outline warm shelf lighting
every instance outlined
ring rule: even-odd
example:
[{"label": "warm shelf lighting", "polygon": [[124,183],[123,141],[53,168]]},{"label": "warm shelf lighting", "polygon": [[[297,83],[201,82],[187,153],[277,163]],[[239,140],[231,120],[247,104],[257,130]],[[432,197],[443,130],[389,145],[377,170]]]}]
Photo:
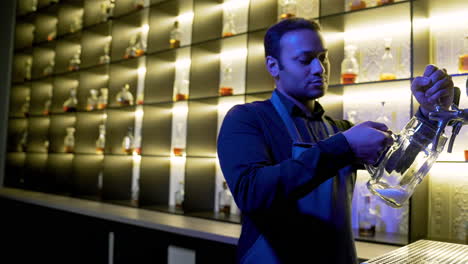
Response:
[{"label": "warm shelf lighting", "polygon": [[188,12],[184,13],[178,16],[177,19],[179,22],[188,21],[192,21],[194,16],[194,13],[192,12]]},{"label": "warm shelf lighting", "polygon": [[180,164],[180,165],[185,163],[186,161],[186,157],[184,156],[175,156],[172,152],[170,159],[172,164],[173,162],[176,166],[176,164]]},{"label": "warm shelf lighting", "polygon": [[138,153],[133,152],[132,159],[133,157],[133,162],[136,163],[140,163],[141,161],[141,155],[136,154]]},{"label": "warm shelf lighting", "polygon": [[141,29],[142,33],[146,34],[147,32],[148,34],[149,29],[149,25],[147,24],[143,24],[145,25],[142,25]]},{"label": "warm shelf lighting", "polygon": [[141,119],[143,117],[144,113],[142,109],[140,108],[141,109],[137,109],[135,112],[135,116],[137,119]]},{"label": "warm shelf lighting", "polygon": [[141,67],[139,68],[138,69],[138,74],[140,75],[144,75],[147,71],[146,67]]},{"label": "warm shelf lighting", "polygon": [[223,8],[228,9],[234,9],[239,7],[248,6],[250,1],[248,0],[225,0],[223,4],[222,3]]},{"label": "warm shelf lighting", "polygon": [[187,102],[179,102],[181,103],[176,103],[173,108],[173,114],[183,115],[187,115],[188,111],[188,107],[186,103]]},{"label": "warm shelf lighting", "polygon": [[224,51],[220,54],[221,58],[224,59],[231,59],[241,58],[245,57],[247,54],[247,49],[245,48],[238,48],[240,49],[235,49]]},{"label": "warm shelf lighting", "polygon": [[180,59],[175,62],[176,68],[186,68],[190,67],[191,63],[191,60],[189,59]]},{"label": "warm shelf lighting", "polygon": [[344,32],[344,39],[350,41],[357,41],[361,42],[362,41],[370,38],[374,39],[377,37],[381,36],[381,38],[391,36],[397,36],[410,33],[411,23],[410,21],[405,21],[403,22],[389,23],[385,24],[385,23],[379,24],[375,26],[356,28]]}]

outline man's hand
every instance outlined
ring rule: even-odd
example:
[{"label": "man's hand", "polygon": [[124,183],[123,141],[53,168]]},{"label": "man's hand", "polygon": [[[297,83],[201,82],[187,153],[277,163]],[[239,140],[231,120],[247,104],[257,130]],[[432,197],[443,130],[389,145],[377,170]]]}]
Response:
[{"label": "man's hand", "polygon": [[343,134],[346,138],[348,142],[358,161],[362,162],[366,164],[375,164],[377,161],[382,151],[388,146],[394,143],[390,132],[385,124],[370,121],[366,121],[368,122],[361,123],[343,132]]},{"label": "man's hand", "polygon": [[422,113],[427,117],[429,112],[434,111],[436,104],[440,105],[444,109],[448,110],[452,103],[454,94],[454,85],[451,76],[447,74],[446,69],[439,69],[433,65],[427,65],[423,76],[416,77],[412,83],[411,89],[413,94],[421,106]]}]

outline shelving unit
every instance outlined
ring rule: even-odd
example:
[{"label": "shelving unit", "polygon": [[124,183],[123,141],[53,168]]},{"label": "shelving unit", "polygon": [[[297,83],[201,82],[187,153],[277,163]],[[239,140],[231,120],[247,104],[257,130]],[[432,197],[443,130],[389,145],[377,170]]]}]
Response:
[{"label": "shelving unit", "polygon": [[[217,194],[221,189],[221,171],[217,169],[216,142],[219,127],[226,112],[234,104],[269,99],[275,83],[264,68],[263,38],[266,31],[278,19],[278,0],[230,1],[236,15],[237,32],[234,36],[222,37],[225,17],[221,0],[145,0],[143,8],[135,8],[132,0],[117,0],[112,15],[104,20],[100,5],[107,0],[63,0],[58,3],[44,0],[39,3],[36,11],[17,12],[15,47],[11,90],[5,186],[17,187],[148,209],[236,223],[240,223],[240,214],[226,216],[217,212]],[[328,95],[320,100],[331,117],[360,120],[377,119],[382,99],[386,102],[384,112],[392,117],[392,129],[399,131],[418,107],[409,90],[412,79],[421,74],[426,64],[439,62],[433,58],[439,44],[432,44],[431,16],[443,14],[443,8],[434,0],[405,0],[382,6],[371,6],[363,10],[349,11],[349,0],[299,0],[298,12],[319,21],[330,53],[331,75]],[[398,212],[387,209],[388,224],[406,226],[402,229],[385,230],[374,242],[404,244],[425,236],[428,229],[428,185],[426,180],[414,196],[410,206]],[[344,46],[350,43],[358,44],[362,76],[359,83],[346,85],[340,84],[340,66],[344,56]],[[378,81],[378,70],[385,36],[394,38],[392,53],[399,63],[396,81]],[[109,88],[107,109],[86,111],[87,101],[91,89]],[[122,150],[122,140],[129,126],[134,129],[135,139],[141,139],[141,153],[125,154]],[[224,85],[223,68],[232,63],[233,96],[219,96],[219,88]],[[121,107],[115,100],[119,90],[128,83],[136,104]],[[129,42],[140,32],[144,52],[133,58],[125,58]],[[71,87],[77,89],[78,108],[74,113],[63,113],[63,102],[69,97]],[[65,127],[76,128],[74,153],[64,153]],[[103,155],[96,154],[95,144],[101,123],[106,125],[106,144]],[[181,178],[185,184],[185,199],[183,209],[175,207],[174,194]],[[168,44],[175,21],[179,21],[179,27],[182,32],[180,47],[172,48]],[[449,69],[458,87],[468,75],[455,73],[455,56]],[[188,86],[188,99],[174,102],[176,90],[184,85]],[[69,71],[70,59],[80,50],[81,63],[76,71]],[[25,152],[19,152],[18,143],[26,129],[28,137]],[[185,157],[174,157],[174,145],[184,145]],[[456,141],[459,147],[468,144],[468,135],[460,135]],[[466,9],[462,0],[452,0],[447,5]],[[31,79],[27,78],[24,70],[30,58],[32,62]],[[30,105],[25,117],[23,107],[29,94]],[[458,156],[451,162],[467,167]],[[53,67],[48,75],[43,70],[52,62]],[[25,8],[27,0],[18,0],[19,6]],[[50,114],[44,114],[50,99]],[[186,113],[176,110],[186,104]],[[359,198],[356,194],[354,206],[359,206]],[[462,95],[464,108],[468,103]],[[108,52],[108,62],[102,59]],[[174,137],[183,137],[179,142]]]}]

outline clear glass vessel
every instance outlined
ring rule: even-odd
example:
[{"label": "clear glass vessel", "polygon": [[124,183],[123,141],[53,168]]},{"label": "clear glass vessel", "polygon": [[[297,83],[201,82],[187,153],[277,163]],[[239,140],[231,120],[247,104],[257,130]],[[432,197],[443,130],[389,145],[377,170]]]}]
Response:
[{"label": "clear glass vessel", "polygon": [[393,134],[394,142],[381,156],[379,160],[373,165],[365,165],[372,177],[367,184],[368,189],[374,194],[382,199],[387,204],[396,208],[400,207],[410,198],[418,184],[422,181],[443,149],[446,142],[447,138],[443,133],[439,139],[439,144],[434,152],[432,146],[436,133],[435,129],[425,121],[417,118],[413,117],[399,134]]},{"label": "clear glass vessel", "polygon": [[354,11],[355,10],[363,9],[367,7],[367,5],[366,1],[362,0],[352,0],[349,4],[350,10]]},{"label": "clear glass vessel", "polygon": [[175,195],[175,205],[177,209],[183,209],[184,199],[185,194],[184,189],[184,181],[179,181],[178,187],[174,195]]},{"label": "clear glass vessel", "polygon": [[47,76],[52,74],[54,70],[55,64],[55,62],[53,58],[51,59],[50,59],[46,65],[43,70],[43,76]]},{"label": "clear glass vessel", "polygon": [[113,14],[115,6],[115,0],[106,0],[101,3],[101,22],[105,22],[106,21],[113,16]]},{"label": "clear glass vessel", "polygon": [[225,180],[222,184],[222,189],[219,193],[218,195],[219,207],[219,212],[229,216],[231,211],[232,195]]},{"label": "clear glass vessel", "polygon": [[297,8],[297,1],[295,0],[280,0],[280,20],[294,17],[296,16]]},{"label": "clear glass vessel", "polygon": [[32,66],[32,59],[33,58],[29,57],[25,60],[24,65],[24,80],[31,80]]},{"label": "clear glass vessel", "polygon": [[106,108],[108,103],[108,88],[100,88],[100,92],[101,92],[98,98],[98,104],[97,108],[101,110]]},{"label": "clear glass vessel", "polygon": [[77,110],[78,101],[76,95],[76,89],[77,88],[74,87],[70,88],[70,95],[68,99],[64,102],[63,106],[63,110],[66,112],[76,112]]},{"label": "clear glass vessel", "polygon": [[80,60],[81,52],[81,47],[79,47],[71,59],[70,58],[68,69],[70,71],[76,71],[80,69],[81,59]]},{"label": "clear glass vessel", "polygon": [[144,42],[143,44],[141,33],[142,32],[138,32],[131,37],[128,47],[126,49],[124,57],[126,59],[131,58],[138,57],[144,54],[146,50],[146,46]]},{"label": "clear glass vessel", "polygon": [[75,132],[75,128],[73,127],[67,127],[66,130],[66,135],[64,139],[64,151],[67,153],[72,153],[74,152],[75,140],[74,134]]},{"label": "clear glass vessel", "polygon": [[28,94],[25,98],[25,100],[21,107],[21,113],[22,113],[24,117],[29,117],[30,103],[30,97]]},{"label": "clear glass vessel", "polygon": [[459,57],[459,63],[458,67],[459,73],[468,73],[468,32],[465,36],[464,41],[464,47],[462,53]]},{"label": "clear glass vessel", "polygon": [[21,135],[17,145],[17,151],[20,152],[26,152],[27,150],[27,145],[28,133],[27,129],[24,129],[21,133]]},{"label": "clear glass vessel", "polygon": [[359,65],[355,56],[356,50],[356,46],[352,45],[346,45],[345,50],[345,57],[341,65],[341,83],[344,84],[352,84],[357,82],[357,78],[359,73]]},{"label": "clear glass vessel", "polygon": [[110,61],[109,50],[110,52],[110,46],[111,42],[109,41],[108,43],[107,41],[103,48],[104,54],[100,56],[99,60],[99,64],[108,64]]},{"label": "clear glass vessel", "polygon": [[122,149],[124,153],[129,155],[133,153],[134,147],[134,136],[133,127],[128,127],[126,136],[123,138],[122,143]]},{"label": "clear glass vessel", "polygon": [[180,30],[179,27],[179,22],[177,21],[175,21],[173,27],[173,28],[170,33],[170,38],[169,40],[170,48],[179,48],[180,46],[181,35],[182,35]]},{"label": "clear glass vessel", "polygon": [[106,129],[104,124],[100,124],[99,127],[99,135],[97,140],[96,141],[96,153],[99,154],[103,154],[105,149],[105,141]]},{"label": "clear glass vessel", "polygon": [[221,86],[219,90],[219,95],[222,96],[226,96],[233,95],[233,90],[232,83],[233,79],[232,76],[233,72],[232,61],[231,59],[225,59],[224,61],[223,59],[222,69],[222,73]]},{"label": "clear glass vessel", "polygon": [[359,227],[358,232],[359,236],[366,237],[373,237],[375,236],[376,228],[376,216],[371,207],[371,197],[370,195],[366,195],[363,197],[364,201],[359,211],[358,212],[358,223]]},{"label": "clear glass vessel", "polygon": [[232,5],[230,4],[231,5],[226,5],[224,8],[224,15],[225,17],[223,26],[222,35],[224,37],[229,37],[234,35],[237,34],[235,20],[235,15],[232,9]]},{"label": "clear glass vessel", "polygon": [[392,39],[390,38],[386,38],[384,39],[385,43],[385,49],[384,54],[382,57],[382,67],[380,75],[380,80],[392,80],[396,79],[396,64],[391,52],[391,47]]},{"label": "clear glass vessel", "polygon": [[189,96],[189,76],[188,78],[189,72],[189,68],[184,66],[180,70],[181,77],[180,78],[175,80],[174,93],[174,101],[177,101],[188,100]]},{"label": "clear glass vessel", "polygon": [[86,110],[88,111],[92,111],[97,109],[98,107],[98,91],[95,89],[90,89],[89,92],[90,94],[88,98],[87,99]]},{"label": "clear glass vessel", "polygon": [[129,84],[125,84],[121,89],[121,90],[116,96],[116,100],[119,106],[130,106],[134,104],[134,98],[132,94],[129,89],[130,89],[130,85]]}]

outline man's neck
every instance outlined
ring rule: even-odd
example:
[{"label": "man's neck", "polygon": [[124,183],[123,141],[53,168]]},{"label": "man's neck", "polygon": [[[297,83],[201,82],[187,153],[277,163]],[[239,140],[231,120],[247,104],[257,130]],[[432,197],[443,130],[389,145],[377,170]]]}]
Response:
[{"label": "man's neck", "polygon": [[314,99],[310,100],[300,101],[291,96],[282,90],[281,89],[277,89],[280,93],[290,100],[294,102],[304,113],[312,113],[314,109],[315,105],[315,101]]}]

